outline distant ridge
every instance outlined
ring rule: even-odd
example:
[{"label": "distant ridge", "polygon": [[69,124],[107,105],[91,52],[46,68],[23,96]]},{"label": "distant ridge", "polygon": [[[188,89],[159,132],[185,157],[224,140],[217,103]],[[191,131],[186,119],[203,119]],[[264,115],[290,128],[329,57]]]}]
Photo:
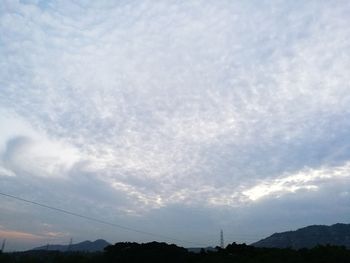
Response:
[{"label": "distant ridge", "polygon": [[92,252],[98,252],[103,251],[106,246],[110,245],[111,244],[102,239],[99,239],[92,242],[90,241],[84,241],[76,244],[68,245],[57,245],[51,244],[39,247],[34,248],[31,250],[40,250],[59,251],[64,252],[69,250],[70,251]]},{"label": "distant ridge", "polygon": [[305,248],[312,248],[318,245],[328,245],[344,246],[350,249],[350,224],[344,224],[338,223],[330,226],[322,225],[315,225],[309,226],[299,229],[295,231],[289,231],[280,233],[276,233],[266,238],[252,244],[251,245],[256,247],[279,248],[288,248],[288,247],[296,249]]}]

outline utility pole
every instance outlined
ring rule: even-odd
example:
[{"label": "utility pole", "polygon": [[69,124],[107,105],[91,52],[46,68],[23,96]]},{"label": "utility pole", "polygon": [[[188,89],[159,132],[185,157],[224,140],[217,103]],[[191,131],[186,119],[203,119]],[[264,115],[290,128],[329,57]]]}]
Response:
[{"label": "utility pole", "polygon": [[6,239],[4,239],[2,243],[1,252],[4,252],[6,241]]},{"label": "utility pole", "polygon": [[224,238],[223,231],[221,228],[220,235],[220,246],[223,250],[225,248],[224,245]]}]

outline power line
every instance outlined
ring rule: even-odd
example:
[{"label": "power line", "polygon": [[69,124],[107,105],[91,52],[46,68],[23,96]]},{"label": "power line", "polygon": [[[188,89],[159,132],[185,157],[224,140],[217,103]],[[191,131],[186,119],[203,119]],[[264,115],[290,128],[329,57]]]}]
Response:
[{"label": "power line", "polygon": [[81,218],[91,221],[110,226],[137,233],[150,236],[166,239],[172,240],[174,241],[188,243],[201,246],[206,246],[205,244],[201,244],[196,242],[174,238],[169,236],[144,231],[130,227],[129,227],[122,225],[113,223],[99,219],[93,217],[87,216],[77,213],[63,209],[40,203],[26,199],[16,196],[0,192],[0,195],[31,204],[62,213]]}]

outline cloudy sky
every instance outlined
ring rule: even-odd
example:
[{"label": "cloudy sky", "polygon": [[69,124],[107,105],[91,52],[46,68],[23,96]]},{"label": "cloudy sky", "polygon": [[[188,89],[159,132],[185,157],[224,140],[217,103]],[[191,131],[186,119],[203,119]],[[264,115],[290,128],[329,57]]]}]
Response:
[{"label": "cloudy sky", "polygon": [[111,242],[156,240],[176,243],[183,246],[218,245],[219,231],[223,228],[226,242],[252,242],[270,234],[314,224],[350,223],[350,26],[350,2],[346,0],[249,1],[111,0],[96,1],[32,0],[1,0],[0,9],[0,192],[16,196],[127,227],[156,234],[152,236],[92,222],[0,196],[0,238],[7,238],[9,250],[29,248],[39,244],[76,242],[103,238]]}]

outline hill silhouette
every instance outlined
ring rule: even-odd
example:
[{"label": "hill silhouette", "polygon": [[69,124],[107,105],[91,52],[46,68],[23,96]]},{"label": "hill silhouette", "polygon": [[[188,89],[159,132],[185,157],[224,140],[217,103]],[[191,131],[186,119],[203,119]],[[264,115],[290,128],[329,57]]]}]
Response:
[{"label": "hill silhouette", "polygon": [[91,252],[99,252],[103,251],[105,247],[106,247],[111,244],[102,239],[99,239],[92,242],[90,241],[85,241],[78,243],[70,245],[72,246],[66,245],[53,245],[55,244],[49,245],[51,244],[31,249],[34,250],[41,250],[58,251],[65,252],[69,250],[70,251]]},{"label": "hill silhouette", "polygon": [[247,245],[233,243],[229,245],[224,249],[216,247],[216,251],[209,251],[201,250],[200,253],[191,253],[187,249],[171,244],[153,242],[140,244],[127,242],[120,242],[106,247],[104,252],[67,252],[40,250],[33,250],[24,252],[0,253],[0,262],[8,263],[21,262],[27,262],[44,263],[48,262],[55,263],[75,262],[94,263],[105,263],[109,262],[128,263],[148,262],[157,263],[224,263],[228,262],[243,263],[260,263],[264,262],[273,263],[277,262],[292,263],[327,263],[331,262],[342,263],[346,263],[350,262],[350,250],[339,246],[320,246],[310,249],[295,250],[290,248],[286,249],[272,248],[260,248]]},{"label": "hill silhouette", "polygon": [[251,245],[256,247],[277,248],[292,248],[296,249],[307,248],[312,248],[318,245],[325,245],[344,246],[350,249],[350,224],[344,224],[338,223],[330,226],[322,225],[315,225],[309,226],[299,229],[295,231],[289,231],[280,233],[276,233],[266,238],[252,244]]}]

